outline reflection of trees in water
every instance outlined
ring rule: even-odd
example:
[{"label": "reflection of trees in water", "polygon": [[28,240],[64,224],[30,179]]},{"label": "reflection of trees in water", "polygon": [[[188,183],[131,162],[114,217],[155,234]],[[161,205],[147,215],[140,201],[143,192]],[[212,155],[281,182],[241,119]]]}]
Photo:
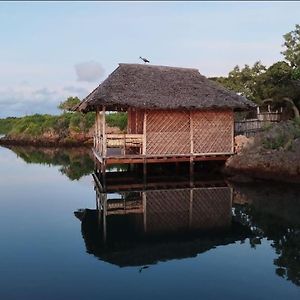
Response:
[{"label": "reflection of trees in water", "polygon": [[276,274],[300,286],[300,221],[299,217],[300,213],[300,188],[293,186],[284,186],[278,187],[274,186],[265,186],[256,184],[256,186],[251,186],[238,187],[239,192],[248,198],[250,204],[243,206],[236,206],[235,210],[236,218],[240,219],[244,224],[248,224],[255,236],[256,237],[250,239],[250,244],[254,248],[261,243],[262,238],[266,238],[272,241],[271,245],[275,250],[277,257],[274,261],[276,268]]},{"label": "reflection of trees in water", "polygon": [[25,147],[9,147],[14,152],[27,163],[32,164],[41,164],[51,166],[61,166],[59,170],[62,174],[66,175],[69,179],[74,180],[79,180],[83,176],[91,174],[94,168],[94,165],[91,151],[87,148],[47,148]]}]

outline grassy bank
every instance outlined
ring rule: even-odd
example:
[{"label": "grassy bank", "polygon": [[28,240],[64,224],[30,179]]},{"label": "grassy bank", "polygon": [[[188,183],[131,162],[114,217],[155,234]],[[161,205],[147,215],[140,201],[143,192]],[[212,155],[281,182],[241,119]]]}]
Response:
[{"label": "grassy bank", "polygon": [[[37,142],[41,141],[44,145],[48,140],[50,144],[52,142],[62,141],[68,143],[80,142],[92,138],[92,130],[95,119],[95,113],[91,112],[86,114],[82,114],[77,112],[65,112],[60,115],[37,114],[16,118],[11,117],[3,119],[0,119],[0,133],[5,135],[7,141],[12,141],[16,142],[20,141],[27,142]],[[123,131],[127,125],[127,117],[126,113],[114,113],[106,115],[106,122],[109,127],[116,127]]]}]

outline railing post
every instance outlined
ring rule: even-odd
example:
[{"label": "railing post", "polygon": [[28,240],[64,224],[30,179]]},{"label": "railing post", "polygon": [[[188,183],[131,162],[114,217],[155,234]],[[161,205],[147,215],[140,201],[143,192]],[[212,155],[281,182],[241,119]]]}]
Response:
[{"label": "railing post", "polygon": [[147,116],[147,112],[145,109],[144,113],[143,128],[143,134],[142,149],[142,154],[145,155],[146,155],[146,134],[147,126],[146,128]]},{"label": "railing post", "polygon": [[106,137],[106,128],[105,111],[105,106],[103,106],[102,111],[102,147],[103,151],[102,156],[105,157],[106,157],[107,150]]}]

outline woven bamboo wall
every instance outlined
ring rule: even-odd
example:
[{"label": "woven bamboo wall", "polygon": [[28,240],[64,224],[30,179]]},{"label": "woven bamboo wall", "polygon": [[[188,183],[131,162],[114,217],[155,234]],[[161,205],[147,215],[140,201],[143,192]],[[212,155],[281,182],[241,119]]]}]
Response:
[{"label": "woven bamboo wall", "polygon": [[[233,151],[233,130],[234,120],[232,111],[181,111],[148,111],[146,124],[146,152],[150,155],[189,154],[230,153]],[[193,144],[191,141],[193,138]]]},{"label": "woven bamboo wall", "polygon": [[132,108],[129,108],[127,114],[128,112],[128,114],[127,133],[134,134],[142,134],[143,132],[143,122],[144,114],[143,110],[136,109]]},{"label": "woven bamboo wall", "polygon": [[146,191],[146,208],[147,232],[152,233],[176,232],[180,230],[186,230],[189,228],[201,230],[207,230],[228,227],[231,223],[231,189],[227,187],[216,187],[214,188],[203,188],[189,189],[173,190],[151,191]]},{"label": "woven bamboo wall", "polygon": [[151,155],[156,154],[160,155],[169,154],[186,154],[190,153],[190,129],[189,112],[169,111],[147,111],[146,132],[146,138],[147,144],[146,149],[146,153]]},{"label": "woven bamboo wall", "polygon": [[192,113],[193,119],[193,125],[194,153],[228,153],[232,152],[233,148],[233,125],[234,120],[232,111],[197,111]]}]

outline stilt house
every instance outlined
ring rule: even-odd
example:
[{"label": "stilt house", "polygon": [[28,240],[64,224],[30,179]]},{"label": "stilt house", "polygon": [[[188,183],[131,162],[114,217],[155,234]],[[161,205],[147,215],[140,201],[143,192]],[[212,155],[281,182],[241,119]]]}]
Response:
[{"label": "stilt house", "polygon": [[[209,160],[223,160],[234,153],[234,110],[246,110],[255,106],[252,102],[239,95],[226,89],[201,75],[197,69],[137,64],[119,64],[118,68],[80,103],[74,110],[83,112],[96,111],[94,147],[94,155],[101,164],[124,163],[146,163]],[[118,111],[127,112],[128,118],[127,131],[123,134],[106,134],[105,114],[109,111]]]}]

